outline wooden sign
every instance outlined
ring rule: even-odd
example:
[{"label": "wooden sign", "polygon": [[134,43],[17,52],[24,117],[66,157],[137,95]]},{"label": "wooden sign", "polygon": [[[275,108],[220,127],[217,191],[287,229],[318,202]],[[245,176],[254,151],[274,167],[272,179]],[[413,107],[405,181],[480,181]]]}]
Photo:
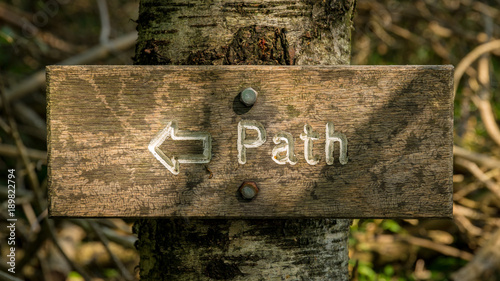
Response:
[{"label": "wooden sign", "polygon": [[167,217],[246,218],[327,217],[342,218],[387,217],[452,217],[452,133],[453,127],[452,66],[100,66],[48,66],[47,71],[48,93],[48,130],[50,215],[60,217]]}]

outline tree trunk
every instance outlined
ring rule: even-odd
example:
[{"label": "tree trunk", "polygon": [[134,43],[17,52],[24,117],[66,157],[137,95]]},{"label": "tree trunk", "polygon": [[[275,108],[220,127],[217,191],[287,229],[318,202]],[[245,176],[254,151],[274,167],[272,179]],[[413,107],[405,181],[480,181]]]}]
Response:
[{"label": "tree trunk", "polygon": [[[350,35],[355,0],[307,0],[287,1],[265,0],[236,0],[232,1],[188,0],[167,1],[155,0],[141,0],[138,24],[139,37],[136,47],[135,64],[173,64],[182,65],[205,64],[209,65],[266,64],[297,65],[325,65],[348,64],[350,60]],[[138,248],[140,255],[140,274],[142,280],[348,280],[348,236],[351,220],[341,219],[221,220],[155,219],[157,220],[138,220],[133,228],[139,237]]]}]

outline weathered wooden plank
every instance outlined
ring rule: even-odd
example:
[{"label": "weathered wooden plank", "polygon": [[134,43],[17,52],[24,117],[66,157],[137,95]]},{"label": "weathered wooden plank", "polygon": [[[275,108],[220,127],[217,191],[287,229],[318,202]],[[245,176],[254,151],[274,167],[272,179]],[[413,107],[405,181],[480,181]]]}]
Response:
[{"label": "weathered wooden plank", "polygon": [[[452,135],[453,123],[452,78],[453,66],[290,66],[48,66],[47,71],[48,90],[49,210],[51,216],[101,217],[204,217],[217,218],[318,217],[355,218],[370,217],[452,217]],[[284,164],[275,163],[286,154],[276,152],[273,160],[274,136],[293,137],[295,158]],[[253,124],[264,128],[268,139],[257,148],[257,131],[250,126],[240,138],[246,140],[246,164],[238,149],[238,125]],[[250,109],[241,104],[237,95],[248,86],[258,91],[257,101]],[[238,190],[244,181],[254,181],[260,190],[253,200],[244,200]],[[347,159],[342,159],[339,140],[347,144]],[[164,165],[153,155],[152,151],[166,156]],[[305,156],[306,140],[313,144],[311,152]],[[333,155],[326,149],[327,143],[334,143]],[[177,169],[174,164],[176,155],[180,163]],[[315,131],[319,140],[311,139]],[[193,160],[206,163],[185,163]]]}]

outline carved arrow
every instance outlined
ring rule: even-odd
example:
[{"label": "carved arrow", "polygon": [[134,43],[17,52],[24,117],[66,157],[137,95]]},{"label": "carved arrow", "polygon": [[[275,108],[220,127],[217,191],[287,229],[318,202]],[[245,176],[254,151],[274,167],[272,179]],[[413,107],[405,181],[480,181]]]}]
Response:
[{"label": "carved arrow", "polygon": [[[209,163],[211,159],[211,135],[205,132],[201,132],[179,131],[178,128],[177,121],[169,121],[164,129],[159,132],[151,141],[148,147],[148,149],[169,171],[175,175],[179,174],[179,163]],[[174,140],[203,140],[203,154],[192,154],[175,156],[169,157],[164,154],[165,153],[158,148],[169,136]]]}]

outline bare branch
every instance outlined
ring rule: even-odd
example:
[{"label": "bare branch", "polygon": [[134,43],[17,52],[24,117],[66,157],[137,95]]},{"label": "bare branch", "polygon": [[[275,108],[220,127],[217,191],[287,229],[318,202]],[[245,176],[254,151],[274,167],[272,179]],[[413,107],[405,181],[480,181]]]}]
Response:
[{"label": "bare branch", "polygon": [[41,39],[50,46],[52,47],[68,53],[71,53],[78,49],[78,47],[60,38],[49,32],[43,31],[34,25],[23,16],[18,13],[18,11],[15,11],[5,3],[0,3],[0,19],[10,24],[18,27],[22,29],[30,30],[31,33]]},{"label": "bare branch", "polygon": [[492,51],[496,49],[500,49],[500,39],[498,39],[481,45],[477,47],[463,58],[460,62],[455,69],[454,78],[454,93],[456,93],[460,80],[468,67],[475,61],[484,54]]},{"label": "bare branch", "polygon": [[101,24],[100,43],[104,45],[108,43],[111,30],[111,29],[108,10],[106,0],[97,0],[98,5]]},{"label": "bare branch", "polygon": [[455,222],[458,226],[463,228],[463,233],[465,231],[468,235],[470,237],[478,237],[482,235],[483,233],[482,229],[472,224],[468,218],[458,213],[454,214],[454,218]]},{"label": "bare branch", "polygon": [[454,145],[453,148],[453,153],[455,157],[460,157],[470,161],[474,162],[480,166],[487,168],[493,169],[500,168],[500,160],[496,159],[496,158],[479,153],[469,151],[461,147]]},{"label": "bare branch", "polygon": [[123,278],[128,281],[132,281],[136,279],[128,272],[128,271],[123,264],[116,256],[111,250],[109,247],[109,242],[107,238],[102,231],[99,225],[93,221],[89,220],[89,225],[97,236],[98,238],[104,246],[107,252],[111,258],[114,264],[117,266],[121,273]]},{"label": "bare branch", "polygon": [[384,234],[382,235],[378,235],[376,239],[375,243],[379,243],[376,241],[381,241],[393,243],[399,241],[403,241],[408,243],[414,245],[430,249],[448,256],[456,257],[461,258],[465,260],[470,260],[474,257],[471,253],[460,250],[451,246],[446,245],[435,242],[427,239],[419,238],[414,236],[408,235],[390,235]]},{"label": "bare branch", "polygon": [[495,142],[496,144],[500,146],[500,130],[496,122],[496,121],[491,104],[489,100],[483,99],[478,96],[472,96],[471,99],[478,109],[480,113],[481,119],[485,126],[485,128],[489,135]]},{"label": "bare branch", "polygon": [[479,180],[484,183],[489,190],[499,198],[500,198],[500,186],[494,181],[490,178],[474,163],[470,161],[466,160],[462,158],[456,158],[455,161],[456,164],[466,169],[471,173]]},{"label": "bare branch", "polygon": [[485,273],[492,272],[497,269],[500,265],[500,251],[497,250],[500,249],[500,229],[497,229],[489,240],[478,252],[474,257],[466,266],[462,268],[453,275],[454,280],[468,281],[477,280],[484,280],[482,277]]},{"label": "bare branch", "polygon": [[473,260],[474,255],[468,252],[462,251],[456,248],[449,246],[437,243],[433,241],[425,239],[412,236],[405,236],[399,235],[401,236],[397,236],[402,240],[406,241],[411,244],[430,249],[439,252],[448,256],[457,257],[466,260]]},{"label": "bare branch", "polygon": [[24,103],[20,102],[16,102],[13,106],[14,111],[17,117],[20,117],[20,120],[39,129],[44,131],[46,138],[46,122],[31,108],[25,105]]},{"label": "bare branch", "polygon": [[16,277],[11,274],[1,271],[0,272],[0,277],[2,280],[11,281],[21,281],[23,280]]},{"label": "bare branch", "polygon": [[[112,52],[116,50],[121,50],[129,48],[134,45],[137,38],[137,32],[132,32],[128,34],[111,41],[105,45],[99,45],[73,57],[67,59],[59,63],[61,65],[72,65],[87,64],[94,61],[105,58]],[[24,96],[44,86],[46,77],[45,76],[45,70],[40,70],[25,80],[13,87],[5,91],[6,98],[7,102],[19,99]]]},{"label": "bare branch", "polygon": [[[12,145],[4,144],[0,144],[0,155],[10,157],[16,157],[20,155],[16,147]],[[27,148],[26,151],[29,158],[33,160],[42,160],[45,164],[47,160],[47,152],[38,150],[32,149]]]},{"label": "bare branch", "polygon": [[[135,242],[137,241],[137,237],[133,235],[122,235],[118,234],[115,230],[111,229],[108,227],[102,227],[101,230],[108,240],[118,244],[126,248],[132,249],[136,249],[135,246]],[[86,220],[74,219],[70,219],[71,222],[81,227],[86,231],[91,231],[90,227],[87,221]],[[98,224],[102,224],[105,220],[99,220]]]},{"label": "bare branch", "polygon": [[456,204],[455,205],[454,203],[453,208],[454,215],[462,215],[469,218],[478,220],[485,219],[489,217],[484,214],[472,209]]}]

